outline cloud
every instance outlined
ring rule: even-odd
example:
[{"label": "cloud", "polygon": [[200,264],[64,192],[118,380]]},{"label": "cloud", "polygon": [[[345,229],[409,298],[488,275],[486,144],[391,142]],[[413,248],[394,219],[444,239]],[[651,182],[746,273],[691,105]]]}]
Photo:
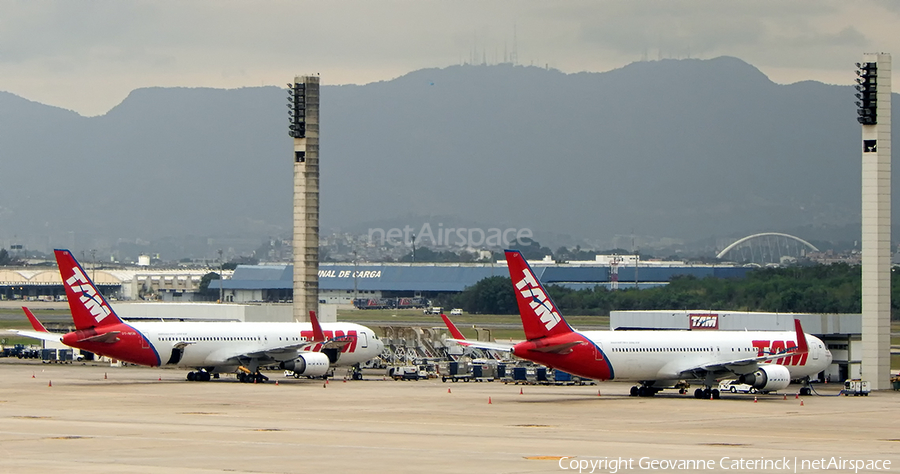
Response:
[{"label": "cloud", "polygon": [[[321,73],[325,84],[370,82],[396,77],[416,69],[485,60],[492,63],[508,60],[516,47],[520,64],[547,64],[567,72],[609,70],[643,58],[736,56],[785,81],[836,77],[865,50],[900,51],[900,38],[895,32],[900,10],[893,1],[867,0],[849,3],[837,0],[787,2],[771,0],[749,2],[620,0],[548,2],[533,0],[384,1],[356,0],[317,1],[303,0],[218,1],[206,0],[167,2],[144,0],[120,1],[0,0],[0,88],[40,101],[101,114],[135,88],[146,86],[194,86],[233,87],[280,84],[298,73]],[[873,15],[860,14],[867,7]]]}]

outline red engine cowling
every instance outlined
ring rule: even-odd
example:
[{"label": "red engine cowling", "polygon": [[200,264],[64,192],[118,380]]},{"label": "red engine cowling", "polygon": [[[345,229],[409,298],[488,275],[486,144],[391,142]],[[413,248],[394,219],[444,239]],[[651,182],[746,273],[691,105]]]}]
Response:
[{"label": "red engine cowling", "polygon": [[789,371],[786,367],[779,365],[763,365],[756,371],[750,374],[745,374],[740,377],[740,381],[747,384],[760,391],[773,391],[787,388],[791,379]]},{"label": "red engine cowling", "polygon": [[287,370],[291,370],[297,375],[311,376],[312,377],[325,375],[328,371],[330,367],[330,363],[327,355],[318,352],[302,353],[294,360],[285,361],[280,364],[281,368]]}]

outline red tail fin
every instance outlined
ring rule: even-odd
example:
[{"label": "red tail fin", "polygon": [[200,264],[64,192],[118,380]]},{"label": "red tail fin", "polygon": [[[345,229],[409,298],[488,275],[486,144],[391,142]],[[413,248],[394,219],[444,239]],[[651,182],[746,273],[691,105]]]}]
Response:
[{"label": "red tail fin", "polygon": [[807,353],[809,350],[807,341],[799,319],[794,319],[798,347],[796,352],[801,353]]},{"label": "red tail fin", "polygon": [[30,322],[34,330],[40,332],[49,332],[43,325],[28,308],[23,306],[22,308]]},{"label": "red tail fin", "polygon": [[571,328],[559,313],[557,308],[543,287],[522,255],[518,250],[506,250],[505,253],[510,274],[513,285],[526,338],[530,340],[560,334],[572,332]]},{"label": "red tail fin", "polygon": [[121,319],[114,312],[73,256],[69,250],[58,250],[54,251],[76,329],[84,329],[122,323]]},{"label": "red tail fin", "polygon": [[325,338],[324,333],[319,322],[316,313],[313,309],[309,311],[310,321],[312,325],[313,339],[311,342],[324,342]]},{"label": "red tail fin", "polygon": [[455,325],[446,315],[442,313],[441,317],[451,334],[454,339],[465,340],[465,336],[461,333]]}]

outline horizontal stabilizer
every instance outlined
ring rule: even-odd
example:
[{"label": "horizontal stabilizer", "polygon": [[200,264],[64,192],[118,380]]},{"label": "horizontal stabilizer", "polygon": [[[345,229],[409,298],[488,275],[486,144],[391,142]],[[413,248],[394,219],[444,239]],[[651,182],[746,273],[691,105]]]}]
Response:
[{"label": "horizontal stabilizer", "polygon": [[78,340],[79,343],[86,342],[103,343],[107,343],[111,344],[119,341],[118,334],[121,332],[117,331],[111,331],[106,333],[96,335],[82,339]]},{"label": "horizontal stabilizer", "polygon": [[557,354],[570,352],[571,348],[582,343],[582,341],[573,341],[569,342],[547,346],[528,349],[530,351],[536,352],[551,353],[555,353]]}]

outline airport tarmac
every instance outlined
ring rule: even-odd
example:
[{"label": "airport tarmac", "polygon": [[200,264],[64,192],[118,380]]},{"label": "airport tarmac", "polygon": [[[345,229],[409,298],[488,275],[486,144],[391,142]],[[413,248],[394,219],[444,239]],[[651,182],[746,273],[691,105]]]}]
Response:
[{"label": "airport tarmac", "polygon": [[[511,473],[577,471],[578,462],[625,460],[614,471],[609,464],[592,472],[694,472],[700,460],[709,472],[817,472],[809,460],[880,461],[883,469],[837,469],[832,472],[886,472],[900,470],[899,392],[876,392],[867,397],[812,396],[795,399],[793,385],[786,401],[782,394],[762,396],[724,394],[722,400],[701,400],[665,392],[653,398],[628,398],[629,383],[602,383],[595,386],[527,386],[498,383],[443,383],[438,380],[401,382],[370,375],[365,380],[352,382],[297,380],[272,372],[272,381],[265,384],[240,384],[231,377],[209,382],[185,382],[185,371],[96,365],[60,365],[0,358],[0,473],[63,472],[169,473],[174,472],[382,472]],[[663,462],[696,460],[692,469],[663,468]],[[733,464],[739,460],[770,462],[768,467]],[[834,396],[841,387],[831,384],[824,392]]]}]

